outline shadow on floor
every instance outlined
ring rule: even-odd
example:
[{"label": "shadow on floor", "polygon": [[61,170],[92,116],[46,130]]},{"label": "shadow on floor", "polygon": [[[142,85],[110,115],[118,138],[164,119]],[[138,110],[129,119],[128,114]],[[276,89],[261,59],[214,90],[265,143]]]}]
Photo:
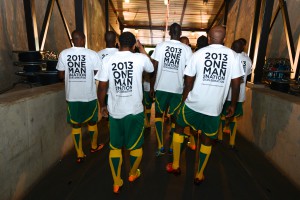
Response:
[{"label": "shadow on floor", "polygon": [[[119,195],[113,194],[112,189],[113,183],[108,160],[109,146],[108,144],[109,140],[106,120],[102,120],[99,125],[100,132],[99,137],[100,142],[105,141],[106,145],[101,151],[94,154],[87,153],[87,158],[85,162],[81,164],[75,163],[75,150],[73,150],[44,176],[32,189],[24,199],[29,200],[75,200],[80,199],[91,200],[98,199],[109,200],[113,199],[136,200],[188,200],[199,199],[204,200],[219,199],[231,200],[262,199],[300,199],[300,191],[276,169],[271,164],[258,149],[241,137],[237,136],[237,151],[233,151],[228,148],[228,140],[226,136],[223,143],[214,145],[210,159],[205,172],[206,179],[201,186],[195,186],[193,183],[195,167],[195,152],[188,148],[184,148],[181,158],[181,166],[182,172],[180,176],[176,176],[169,174],[165,171],[166,164],[171,160],[171,156],[167,154],[159,158],[155,157],[155,151],[157,147],[154,129],[145,131],[145,138],[143,159],[140,168],[143,175],[132,184],[127,181],[129,170],[128,152],[124,151],[122,174],[124,185]],[[89,148],[89,138],[85,136],[84,143],[84,148],[86,152]],[[166,143],[168,143],[168,136],[169,126],[165,129]]]}]

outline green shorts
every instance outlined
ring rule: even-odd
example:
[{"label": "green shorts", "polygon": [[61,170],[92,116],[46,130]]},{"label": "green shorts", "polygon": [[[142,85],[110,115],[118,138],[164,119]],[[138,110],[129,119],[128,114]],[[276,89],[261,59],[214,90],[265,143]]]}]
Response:
[{"label": "green shorts", "polygon": [[129,150],[134,150],[139,148],[143,145],[144,141],[144,113],[142,112],[136,115],[128,115],[123,118],[119,119],[116,119],[110,116],[109,115],[110,129],[110,148],[113,149],[120,149],[124,147]]},{"label": "green shorts", "polygon": [[177,117],[177,124],[181,126],[182,127],[190,126],[195,130],[201,130],[203,135],[204,134],[210,138],[215,139],[216,139],[220,121],[220,116],[210,116],[200,113],[196,112],[189,108],[184,104],[180,107],[180,110]]},{"label": "green shorts", "polygon": [[98,106],[97,99],[89,102],[67,102],[68,107],[67,122],[73,124],[80,124],[88,122],[97,122],[98,120]]},{"label": "green shorts", "polygon": [[169,110],[168,114],[173,115],[180,107],[182,99],[182,94],[171,93],[157,90],[155,96],[156,97],[155,102],[155,111],[158,113],[164,113],[167,109],[169,106]]},{"label": "green shorts", "polygon": [[151,107],[153,101],[151,97],[150,96],[150,92],[148,92],[144,91],[143,94],[143,105],[147,107]]},{"label": "green shorts", "polygon": [[[233,116],[235,117],[239,117],[243,115],[243,102],[237,102],[235,112]],[[227,115],[226,111],[229,106],[230,106],[231,102],[232,101],[226,101],[224,105],[223,104],[223,108],[221,116],[223,118]]]}]

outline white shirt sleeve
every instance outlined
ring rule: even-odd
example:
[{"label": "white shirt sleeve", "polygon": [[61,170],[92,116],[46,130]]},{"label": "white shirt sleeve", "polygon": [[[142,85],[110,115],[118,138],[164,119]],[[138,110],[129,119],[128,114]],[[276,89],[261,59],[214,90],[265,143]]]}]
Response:
[{"label": "white shirt sleeve", "polygon": [[96,74],[94,78],[97,80],[104,82],[107,82],[109,78],[108,70],[108,66],[104,66],[106,65],[104,63],[103,66],[102,70],[99,70]]},{"label": "white shirt sleeve", "polygon": [[102,66],[102,61],[96,52],[93,56],[94,58],[94,65],[93,69],[99,71],[101,70]]},{"label": "white shirt sleeve", "polygon": [[144,71],[148,72],[149,73],[153,72],[154,70],[154,69],[153,65],[151,61],[147,56],[142,54],[142,55],[144,59]]},{"label": "white shirt sleeve", "polygon": [[63,52],[61,52],[59,56],[58,62],[56,68],[58,71],[65,71],[65,66],[62,59],[63,55],[62,56]]},{"label": "white shirt sleeve", "polygon": [[184,72],[185,75],[190,76],[192,77],[196,75],[196,63],[197,59],[195,59],[195,55],[194,57],[195,53],[189,60],[185,69]]},{"label": "white shirt sleeve", "polygon": [[238,56],[236,55],[235,54],[235,58],[232,63],[233,64],[232,68],[231,79],[234,79],[242,76],[245,75],[243,68],[243,67]]},{"label": "white shirt sleeve", "polygon": [[[186,56],[186,60],[189,61],[191,58],[193,54],[192,50],[190,49],[192,48],[188,48]],[[188,63],[188,62],[187,61],[187,63]]]},{"label": "white shirt sleeve", "polygon": [[151,58],[157,61],[159,61],[160,57],[160,55],[159,50],[161,46],[159,43],[154,50],[153,55],[152,53]]}]

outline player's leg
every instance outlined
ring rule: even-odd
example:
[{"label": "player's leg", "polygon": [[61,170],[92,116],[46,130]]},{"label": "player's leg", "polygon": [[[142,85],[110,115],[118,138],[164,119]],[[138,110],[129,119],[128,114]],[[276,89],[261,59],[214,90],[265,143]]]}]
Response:
[{"label": "player's leg", "polygon": [[125,134],[125,141],[126,149],[130,150],[130,169],[129,176],[128,180],[131,182],[135,181],[141,174],[139,167],[141,162],[143,153],[142,146],[144,142],[144,117],[143,113],[138,113],[140,114],[126,116],[124,120]]},{"label": "player's leg", "polygon": [[204,171],[206,167],[208,161],[211,154],[212,146],[212,141],[217,138],[217,136],[220,120],[220,116],[214,117],[216,116],[211,116],[203,115],[202,113],[203,119],[202,117],[201,123],[203,123],[202,127],[201,142],[200,148],[198,165],[197,172],[194,183],[196,184],[200,184],[204,179]]},{"label": "player's leg", "polygon": [[170,154],[173,153],[173,135],[175,130],[175,126],[177,115],[181,105],[182,99],[182,95],[180,94],[171,93],[170,96],[171,97],[169,103],[169,113],[171,117],[171,123],[170,140],[172,141],[170,145],[169,152]]},{"label": "player's leg", "polygon": [[74,144],[76,151],[77,154],[77,158],[76,162],[79,163],[83,162],[85,157],[86,157],[83,151],[82,146],[82,133],[81,126],[82,128],[81,122],[82,124],[81,111],[82,107],[84,107],[83,103],[81,102],[67,102],[68,108],[67,118],[67,122],[71,124],[72,128],[71,133]]},{"label": "player's leg", "polygon": [[163,118],[163,114],[166,108],[166,106],[167,100],[166,102],[167,97],[165,92],[160,91],[156,91],[155,108],[155,131],[157,139],[158,145],[158,149],[156,153],[156,156],[160,156],[164,154],[165,154],[164,143],[163,134],[164,122]]},{"label": "player's leg", "polygon": [[180,164],[181,148],[184,141],[184,127],[192,125],[193,121],[189,121],[195,118],[195,116],[193,116],[194,112],[188,108],[185,104],[183,104],[180,109],[178,114],[174,132],[173,137],[173,162],[168,164],[167,164],[166,168],[167,172],[172,173],[176,175],[180,175]]},{"label": "player's leg", "polygon": [[123,145],[123,141],[124,137],[123,132],[122,119],[115,119],[110,116],[109,115],[110,127],[110,145],[109,162],[113,179],[114,184],[113,185],[113,192],[115,193],[119,193],[119,188],[123,185],[123,181],[121,177],[121,168],[123,159],[122,155],[122,151],[121,149]]}]

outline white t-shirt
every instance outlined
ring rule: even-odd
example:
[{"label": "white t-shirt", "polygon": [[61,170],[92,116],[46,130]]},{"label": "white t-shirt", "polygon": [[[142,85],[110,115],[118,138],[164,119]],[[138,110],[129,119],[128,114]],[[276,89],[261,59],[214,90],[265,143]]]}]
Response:
[{"label": "white t-shirt", "polygon": [[196,76],[193,88],[190,92],[185,102],[188,107],[197,112],[211,116],[217,116],[221,113],[223,105],[226,99],[231,82],[231,79],[235,79],[244,75],[243,68],[239,65],[236,53],[230,49],[222,45],[214,44],[201,49],[194,53],[184,72],[184,74],[191,77]]},{"label": "white t-shirt", "polygon": [[82,47],[72,47],[62,51],[59,56],[58,63],[56,69],[60,71],[65,71],[65,82],[66,100],[72,102],[78,101],[83,102],[88,102],[97,99],[96,88],[94,77],[94,70],[100,70],[102,63],[97,53],[89,49]]},{"label": "white t-shirt", "polygon": [[104,49],[99,51],[98,54],[103,61],[104,57],[108,56],[106,55],[111,55],[115,53],[116,52],[118,52],[118,49],[116,48],[106,48]]},{"label": "white t-shirt", "polygon": [[[242,79],[240,87],[240,91],[239,95],[238,102],[244,102],[245,100],[245,94],[247,78],[248,75],[251,74],[252,70],[252,64],[251,60],[248,56],[243,54],[244,53],[239,53],[238,56],[239,61],[242,67],[245,74],[242,78]],[[231,87],[230,87],[227,99],[229,101],[231,101],[231,96],[232,90],[231,92]]]},{"label": "white t-shirt", "polygon": [[161,43],[157,45],[151,57],[158,62],[158,66],[156,79],[154,87],[155,90],[158,90],[173,93],[182,94],[183,90],[184,78],[184,70],[188,61],[192,55],[192,51],[190,47],[176,40],[166,41]]},{"label": "white t-shirt", "polygon": [[154,68],[152,63],[149,58],[145,55],[140,53],[132,53],[128,51],[120,51],[111,56],[105,57],[103,61],[103,70],[95,75],[95,79],[100,81],[105,82],[109,81],[108,102],[108,110],[111,116],[118,119],[122,118],[130,114],[137,114],[143,111],[143,106],[142,101],[143,97],[142,82],[142,75],[143,71],[149,72],[153,72]]},{"label": "white t-shirt", "polygon": [[[98,54],[100,57],[102,61],[105,57],[113,55],[114,53],[120,51],[116,48],[106,48],[104,49],[99,51]],[[101,65],[101,69],[102,71],[102,67]]]}]

